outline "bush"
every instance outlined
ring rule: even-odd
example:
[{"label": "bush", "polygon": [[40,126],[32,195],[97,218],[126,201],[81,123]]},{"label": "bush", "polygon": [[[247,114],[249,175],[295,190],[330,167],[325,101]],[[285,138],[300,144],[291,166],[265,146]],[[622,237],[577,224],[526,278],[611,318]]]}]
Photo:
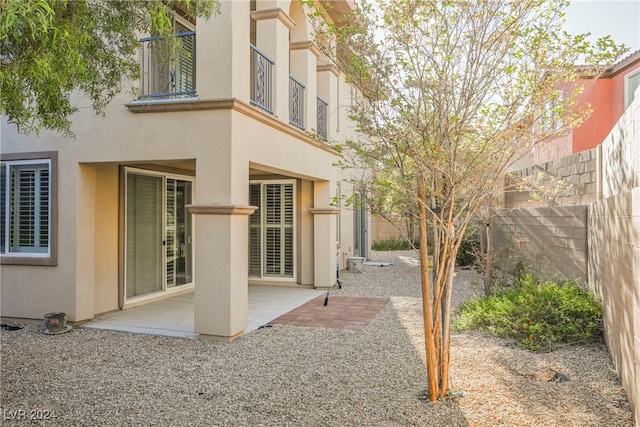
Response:
[{"label": "bush", "polygon": [[459,331],[473,329],[484,330],[496,336],[516,339],[522,347],[535,351],[551,349],[555,343],[597,342],[602,338],[602,309],[601,304],[592,293],[582,290],[576,282],[566,281],[558,284],[550,281],[541,282],[528,273],[518,281],[514,289],[503,291],[497,294],[465,303],[456,310],[456,318],[452,327]]},{"label": "bush", "polygon": [[480,250],[480,244],[479,240],[475,239],[470,239],[464,238],[456,255],[456,264],[460,266],[470,266],[475,264],[477,260],[477,255]]},{"label": "bush", "polygon": [[[399,239],[395,240],[379,240],[372,243],[372,249],[376,251],[382,251],[403,250],[407,250],[414,249],[410,245],[408,241],[404,239]],[[419,249],[419,242],[415,242],[415,247]]]},{"label": "bush", "polygon": [[474,225],[469,225],[466,230],[459,249],[456,255],[456,264],[460,266],[472,266],[478,264],[478,258],[480,254],[480,241],[479,232],[483,229],[476,224]]}]

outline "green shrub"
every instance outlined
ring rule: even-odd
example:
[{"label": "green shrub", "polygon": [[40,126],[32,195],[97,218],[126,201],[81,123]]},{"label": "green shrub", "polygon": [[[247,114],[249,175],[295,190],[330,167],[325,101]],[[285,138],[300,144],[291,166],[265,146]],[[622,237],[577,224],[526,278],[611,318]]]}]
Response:
[{"label": "green shrub", "polygon": [[477,253],[479,253],[480,247],[480,243],[478,239],[465,237],[461,243],[460,247],[456,255],[456,264],[462,266],[470,266],[476,264]]},{"label": "green shrub", "polygon": [[[376,251],[383,251],[404,250],[408,250],[413,249],[408,241],[404,239],[395,239],[393,240],[379,240],[372,243],[372,249]],[[419,242],[415,242],[415,247],[419,249]]]},{"label": "green shrub", "polygon": [[472,224],[467,227],[459,249],[456,255],[456,264],[460,266],[472,266],[478,263],[481,250],[480,249],[480,233],[483,228],[477,224]]},{"label": "green shrub", "polygon": [[539,281],[528,273],[518,281],[514,289],[503,291],[494,295],[467,302],[458,308],[453,326],[458,331],[473,329],[484,330],[496,336],[516,339],[521,346],[534,351],[550,349],[556,343],[598,342],[601,338],[602,330],[602,309],[601,304],[592,293],[581,289],[576,282],[566,281],[558,284],[550,281]]}]

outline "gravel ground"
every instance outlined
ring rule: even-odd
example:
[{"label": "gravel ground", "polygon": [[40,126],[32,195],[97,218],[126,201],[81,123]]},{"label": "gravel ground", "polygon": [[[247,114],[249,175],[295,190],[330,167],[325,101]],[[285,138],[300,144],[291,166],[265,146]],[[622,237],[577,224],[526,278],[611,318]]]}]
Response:
[{"label": "gravel ground", "polygon": [[[417,399],[426,387],[422,331],[420,290],[417,259],[412,252],[374,252],[374,258],[394,262],[390,267],[365,266],[362,274],[341,273],[343,289],[330,292],[334,295],[389,297],[391,301],[363,331],[356,331],[280,325],[257,330],[229,344],[206,341],[111,332],[76,327],[68,333],[52,336],[43,334],[41,322],[17,322],[24,329],[1,332],[1,424],[6,425],[34,424],[76,426],[130,425],[187,426],[204,425],[262,426],[633,426],[631,410],[603,345],[568,346],[549,353],[536,354],[514,347],[510,342],[470,333],[452,335],[451,387],[460,397],[433,404]],[[471,271],[461,270],[455,280],[453,301],[455,305],[482,292],[481,279]],[[568,382],[548,382],[541,379],[550,368],[569,376]]]}]

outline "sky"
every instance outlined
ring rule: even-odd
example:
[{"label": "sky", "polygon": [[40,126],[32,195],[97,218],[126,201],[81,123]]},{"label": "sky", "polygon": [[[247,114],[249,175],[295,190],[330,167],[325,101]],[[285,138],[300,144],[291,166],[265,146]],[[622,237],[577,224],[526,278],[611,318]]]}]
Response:
[{"label": "sky", "polygon": [[640,49],[640,0],[572,0],[570,5],[566,12],[566,30],[571,33],[582,33],[591,32],[593,39],[609,34],[617,44],[623,43],[630,48],[630,53]]}]

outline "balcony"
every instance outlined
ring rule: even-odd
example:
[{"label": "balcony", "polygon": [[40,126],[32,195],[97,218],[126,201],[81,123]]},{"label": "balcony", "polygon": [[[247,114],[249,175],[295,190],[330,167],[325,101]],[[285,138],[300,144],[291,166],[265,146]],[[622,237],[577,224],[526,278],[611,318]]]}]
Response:
[{"label": "balcony", "polygon": [[196,49],[196,31],[185,31],[177,34],[173,37],[148,37],[140,40],[141,46],[141,99],[176,98],[186,98],[193,97],[196,93]]},{"label": "balcony", "polygon": [[318,137],[324,141],[327,141],[328,133],[328,124],[327,119],[328,107],[328,103],[321,98],[317,96],[317,133]]},{"label": "balcony", "polygon": [[273,112],[273,71],[274,61],[272,60],[259,50],[255,46],[251,45],[251,84],[250,103],[272,114]]},{"label": "balcony", "polygon": [[289,123],[302,130],[304,130],[304,111],[305,89],[305,85],[298,81],[294,77],[290,76],[289,79]]}]

